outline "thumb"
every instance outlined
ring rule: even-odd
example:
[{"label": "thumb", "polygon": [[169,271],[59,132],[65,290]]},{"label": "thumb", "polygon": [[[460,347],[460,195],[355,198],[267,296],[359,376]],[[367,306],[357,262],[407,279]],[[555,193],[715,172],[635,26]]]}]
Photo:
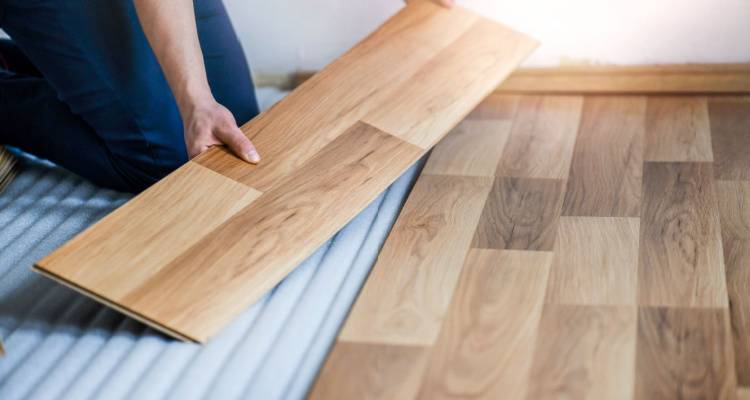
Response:
[{"label": "thumb", "polygon": [[215,133],[216,137],[223,143],[227,145],[236,155],[245,161],[250,163],[257,164],[260,160],[260,156],[253,144],[236,125],[225,127],[218,129]]}]

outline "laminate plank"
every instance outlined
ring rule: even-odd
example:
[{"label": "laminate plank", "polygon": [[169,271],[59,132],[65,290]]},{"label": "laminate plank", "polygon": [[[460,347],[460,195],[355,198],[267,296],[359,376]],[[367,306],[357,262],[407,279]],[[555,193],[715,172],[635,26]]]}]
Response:
[{"label": "laminate plank", "polygon": [[374,400],[383,399],[407,399],[414,398],[418,390],[429,353],[425,347],[343,342],[339,341],[334,346],[308,396],[309,400],[362,399]]},{"label": "laminate plank", "polygon": [[555,250],[555,258],[551,269],[547,293],[547,302],[558,304],[599,305],[635,305],[637,296],[637,278],[639,231],[639,218],[603,217],[562,217],[559,224]]},{"label": "laminate plank", "polygon": [[750,387],[739,387],[737,391],[737,400],[750,400]]},{"label": "laminate plank", "polygon": [[440,336],[434,347],[418,398],[425,399],[523,398],[533,355],[536,332],[541,312],[552,253],[498,250],[472,249],[468,255],[449,311],[446,316]]},{"label": "laminate plank", "polygon": [[652,96],[647,99],[645,161],[713,161],[707,103],[706,97],[692,96],[670,97]]},{"label": "laminate plank", "polygon": [[714,155],[714,166],[715,178],[723,180],[750,180],[750,136],[750,97],[710,97],[708,103],[713,151]]},{"label": "laminate plank", "polygon": [[724,264],[721,245],[720,225],[713,182],[713,171],[710,163],[649,163],[644,166],[643,205],[641,220],[638,279],[639,291],[639,305],[664,306],[727,307],[727,298]]},{"label": "laminate plank", "polygon": [[726,273],[727,291],[728,291],[737,375],[739,384],[746,386],[750,385],[750,298],[747,291],[750,286],[750,182],[744,181],[717,181],[717,193],[721,223],[721,232]]},{"label": "laminate plank", "polygon": [[639,217],[643,152],[643,138],[645,126],[645,98],[637,96],[627,97],[589,96],[585,98],[583,108],[580,127],[572,158],[562,215],[567,216],[594,216]]},{"label": "laminate plank", "polygon": [[[495,88],[538,44],[528,40],[514,40],[515,33],[502,25],[486,19],[479,19],[472,27],[445,49],[394,92],[385,103],[362,119],[368,123],[423,148],[431,147],[451,128],[461,120],[484,98],[491,94]],[[456,98],[455,93],[461,93],[460,98]]]},{"label": "laminate plank", "polygon": [[[269,290],[374,198],[409,166],[413,160],[423,154],[423,150],[363,123],[359,123],[337,138],[296,173],[287,177],[277,190],[271,190],[199,240],[138,287],[118,300],[130,308],[198,341],[204,341],[232,318]],[[323,197],[329,202],[321,203]]]},{"label": "laminate plank", "polygon": [[447,311],[484,202],[492,184],[491,179],[484,178],[422,175],[416,183],[373,268],[339,335],[339,340],[410,345],[432,345],[437,338],[444,316]]},{"label": "laminate plank", "polygon": [[511,124],[510,120],[477,120],[467,119],[462,122],[449,134],[435,146],[423,170],[427,174],[493,177],[507,140]]},{"label": "laminate plank", "polygon": [[631,306],[623,307],[567,305],[546,304],[542,312],[528,392],[527,399],[631,399],[633,394],[633,386],[636,344],[636,308]]},{"label": "laminate plank", "polygon": [[[436,58],[439,52],[452,43],[478,21],[478,16],[458,6],[449,12],[429,2],[414,2],[387,21],[373,33],[291,93],[274,106],[242,127],[244,133],[252,139],[263,159],[258,165],[249,165],[233,156],[224,147],[209,151],[197,157],[196,161],[227,176],[263,191],[267,190],[286,175],[293,172],[339,135],[374,109],[379,109],[395,90],[402,90],[402,83],[406,82],[428,62],[439,65],[457,61]],[[416,102],[414,108],[424,107],[424,103]],[[446,133],[451,126],[442,131],[434,134]],[[457,97],[455,91],[449,98]],[[454,117],[457,124],[461,117]],[[467,80],[475,75],[469,74]],[[404,117],[410,119],[415,115]]]},{"label": "laminate plank", "polygon": [[490,194],[485,205],[471,247],[484,248],[528,250],[552,250],[554,243],[564,188],[564,182],[559,180],[516,178],[496,178]]},{"label": "laminate plank", "polygon": [[[153,186],[87,229],[82,233],[39,262],[39,265],[55,266],[47,272],[84,289],[111,300],[119,299],[143,284],[162,268],[244,207],[250,204],[262,194],[258,191],[234,181],[196,163],[191,162],[165,178],[162,185]],[[122,263],[138,267],[121,268]],[[195,185],[205,189],[200,191],[194,190]],[[170,231],[169,235],[162,234],[166,230]]]},{"label": "laminate plank", "polygon": [[579,96],[523,96],[519,103],[509,141],[505,148],[496,176],[559,179],[567,179],[572,155],[580,120],[583,98]]},{"label": "laminate plank", "polygon": [[677,398],[694,399],[735,399],[736,386],[732,345],[727,312],[723,309],[672,308],[644,307],[639,310],[635,391],[635,399],[673,399]]},{"label": "laminate plank", "polygon": [[[535,41],[460,7],[449,9],[427,2],[415,2],[397,14],[371,35],[265,113],[241,127],[254,142],[265,160],[255,166],[239,161],[220,148],[211,149],[173,174],[177,178],[198,167],[217,178],[177,180],[169,178],[149,190],[153,200],[134,200],[115,218],[107,218],[59,251],[37,263],[36,270],[179,338],[204,341],[287,275],[297,265],[349,221],[476,106],[487,93],[536,45]],[[254,201],[236,207],[225,203],[236,199],[232,188],[244,189]],[[373,116],[391,131],[381,131],[362,120]],[[149,211],[153,204],[170,204],[165,213]],[[416,146],[391,134],[397,134],[425,146]],[[124,220],[130,228],[113,236],[110,232],[120,232]]]}]

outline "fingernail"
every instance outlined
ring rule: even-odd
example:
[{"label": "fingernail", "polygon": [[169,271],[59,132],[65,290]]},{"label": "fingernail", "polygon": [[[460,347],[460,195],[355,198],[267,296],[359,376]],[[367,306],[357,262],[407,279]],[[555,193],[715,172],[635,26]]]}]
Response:
[{"label": "fingernail", "polygon": [[252,163],[258,163],[260,160],[261,159],[259,155],[256,150],[252,150],[245,154],[247,160]]}]

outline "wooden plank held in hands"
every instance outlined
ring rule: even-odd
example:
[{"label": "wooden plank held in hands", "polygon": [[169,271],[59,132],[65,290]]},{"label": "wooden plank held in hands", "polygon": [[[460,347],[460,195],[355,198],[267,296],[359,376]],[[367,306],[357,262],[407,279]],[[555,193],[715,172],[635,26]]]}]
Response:
[{"label": "wooden plank held in hands", "polygon": [[536,41],[459,7],[448,10],[425,1],[406,6],[377,30],[273,107],[242,127],[264,157],[259,166],[244,163],[221,148],[214,148],[194,159],[37,263],[36,270],[173,336],[186,340],[204,342],[281,280],[301,262],[371,202],[383,190],[459,122],[536,47]]}]

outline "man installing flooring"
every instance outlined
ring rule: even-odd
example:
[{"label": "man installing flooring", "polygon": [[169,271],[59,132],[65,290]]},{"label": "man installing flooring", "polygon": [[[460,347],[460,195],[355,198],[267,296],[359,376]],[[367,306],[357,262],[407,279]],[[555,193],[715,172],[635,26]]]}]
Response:
[{"label": "man installing flooring", "polygon": [[[123,191],[139,192],[211,146],[224,144],[245,161],[256,164],[262,157],[238,127],[259,113],[252,80],[241,46],[221,0],[194,0],[41,1],[30,4],[23,0],[0,0],[0,27],[13,39],[0,41],[0,145],[11,146],[51,161],[101,186]],[[453,0],[433,0],[450,8]],[[0,159],[11,157],[0,152]]]}]

